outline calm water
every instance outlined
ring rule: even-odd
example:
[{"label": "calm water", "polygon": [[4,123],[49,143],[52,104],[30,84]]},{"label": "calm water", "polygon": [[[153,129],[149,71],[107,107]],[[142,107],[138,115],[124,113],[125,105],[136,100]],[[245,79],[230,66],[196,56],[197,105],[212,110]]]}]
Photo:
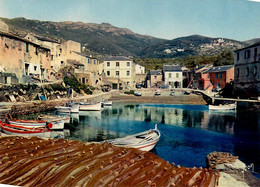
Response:
[{"label": "calm water", "polygon": [[209,111],[207,106],[201,105],[176,105],[154,104],[126,104],[122,105],[115,105],[105,108],[100,112],[82,112],[79,114],[73,114],[71,120],[71,124],[66,126],[70,131],[71,134],[69,138],[76,139],[82,141],[102,141],[108,139],[121,137],[154,128],[155,124],[158,124],[158,128],[162,134],[161,138],[153,152],[162,158],[168,161],[182,166],[193,167],[206,166],[206,157],[209,153],[215,151],[224,152],[228,152],[240,157],[238,158],[248,165],[254,163],[255,167],[255,171],[260,172],[260,113],[239,112],[215,112]]}]

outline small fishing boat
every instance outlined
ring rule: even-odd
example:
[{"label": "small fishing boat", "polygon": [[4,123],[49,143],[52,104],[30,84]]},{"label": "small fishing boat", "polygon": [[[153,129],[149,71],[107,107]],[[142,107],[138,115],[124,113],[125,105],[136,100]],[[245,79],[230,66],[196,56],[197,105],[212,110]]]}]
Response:
[{"label": "small fishing boat", "polygon": [[29,127],[45,127],[46,125],[46,121],[44,120],[34,120],[18,119],[11,119],[7,121],[12,125],[23,125]]},{"label": "small fishing boat", "polygon": [[41,120],[44,120],[50,122],[60,121],[64,121],[64,123],[68,123],[70,122],[70,118],[69,116],[65,116],[51,115],[46,115],[42,114],[37,117]]},{"label": "small fishing boat", "polygon": [[80,104],[78,103],[67,103],[66,106],[69,107],[70,107],[70,113],[78,113],[79,112]]},{"label": "small fishing boat", "polygon": [[80,103],[80,105],[79,110],[82,111],[101,111],[102,106],[101,108],[101,102],[95,104],[85,103]]},{"label": "small fishing boat", "polygon": [[25,127],[17,125],[7,124],[0,122],[0,126],[3,133],[10,135],[27,136],[48,137],[47,138],[51,136],[51,130],[45,127],[44,128],[40,127],[35,128],[29,127]]},{"label": "small fishing boat", "polygon": [[7,121],[13,125],[17,125],[25,127],[37,128],[39,127],[43,128],[50,123],[53,124],[47,128],[54,130],[64,129],[64,120],[60,119],[53,120],[49,120],[49,121],[44,119],[40,120],[33,120],[17,119],[12,119]]},{"label": "small fishing boat", "polygon": [[108,140],[107,142],[117,146],[129,147],[138,149],[144,151],[149,151],[153,149],[156,145],[159,140],[161,135],[159,129],[158,131],[157,126],[156,124],[154,129],[152,129],[136,134],[124,137],[125,138],[119,138],[112,140]]},{"label": "small fishing boat", "polygon": [[212,110],[236,110],[236,103],[232,103],[232,104],[218,105],[209,105],[209,109]]},{"label": "small fishing boat", "polygon": [[100,103],[102,104],[100,105],[105,106],[112,106],[112,101],[105,101]]},{"label": "small fishing boat", "polygon": [[71,107],[61,106],[57,106],[54,108],[58,111],[56,112],[65,113],[70,113],[71,111]]}]

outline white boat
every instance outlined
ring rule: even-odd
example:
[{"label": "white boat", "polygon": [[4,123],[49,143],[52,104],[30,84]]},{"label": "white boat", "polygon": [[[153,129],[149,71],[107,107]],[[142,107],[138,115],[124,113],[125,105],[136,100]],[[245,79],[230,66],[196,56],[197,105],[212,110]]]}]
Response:
[{"label": "white boat", "polygon": [[70,107],[71,107],[70,112],[73,113],[78,113],[79,111],[80,104],[78,103],[67,103],[67,106]]},{"label": "white boat", "polygon": [[58,112],[65,113],[70,113],[71,111],[71,107],[61,106],[56,106],[55,108]]},{"label": "white boat", "polygon": [[112,140],[108,140],[107,142],[117,146],[129,147],[138,149],[144,151],[149,151],[153,149],[156,145],[159,140],[161,135],[159,130],[157,129],[157,125],[155,125],[155,128],[147,131],[132,135],[124,137],[125,138],[119,138]]},{"label": "white boat", "polygon": [[154,95],[161,95],[161,92],[158,90],[157,89],[154,93]]},{"label": "white boat", "polygon": [[80,105],[79,110],[82,111],[101,111],[101,102],[95,104],[85,103],[80,103]]},{"label": "white boat", "polygon": [[209,109],[212,110],[236,110],[236,103],[232,103],[234,104],[230,104],[220,105],[222,104],[218,105],[209,105]]},{"label": "white boat", "polygon": [[37,117],[41,120],[44,120],[53,124],[53,127],[50,129],[64,129],[64,123],[69,123],[70,121],[70,117],[66,116],[67,117],[63,117],[54,115],[44,115],[42,114]]},{"label": "white boat", "polygon": [[112,101],[105,101],[100,103],[102,104],[100,105],[105,106],[112,106]]},{"label": "white boat", "polygon": [[44,127],[48,126],[48,128],[53,130],[64,129],[64,120],[60,119],[53,120],[49,120],[49,121],[44,119],[40,120],[32,120],[16,119],[8,120],[8,122],[12,125],[17,125],[21,127],[36,128],[46,128]]}]

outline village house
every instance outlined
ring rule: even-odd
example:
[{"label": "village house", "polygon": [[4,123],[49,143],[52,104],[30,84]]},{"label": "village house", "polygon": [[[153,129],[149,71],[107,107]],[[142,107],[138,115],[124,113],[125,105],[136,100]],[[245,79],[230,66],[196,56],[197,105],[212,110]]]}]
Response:
[{"label": "village house", "polygon": [[225,87],[227,83],[229,83],[234,80],[234,66],[232,65],[227,65],[225,66],[221,66],[213,67],[208,70],[202,74],[202,79],[204,80],[203,89],[204,90],[210,90],[210,91],[215,88],[216,89],[218,90],[223,88]]},{"label": "village house", "polygon": [[147,75],[146,86],[148,88],[159,87],[163,85],[163,79],[162,70],[150,70]]},{"label": "village house", "polygon": [[183,86],[183,75],[181,66],[177,65],[164,65],[162,71],[164,84],[167,85],[168,85],[169,88],[182,88]]},{"label": "village house", "polygon": [[188,85],[189,88],[198,89],[204,90],[204,86],[205,78],[208,79],[205,81],[210,81],[208,76],[203,76],[203,73],[207,71],[214,66],[210,64],[207,65],[202,65],[194,69],[193,71],[189,72],[189,76],[191,80],[190,81]]},{"label": "village house", "polygon": [[135,79],[136,85],[143,86],[145,85],[145,80],[147,75],[146,75],[145,71],[145,67],[138,64],[135,64]]},{"label": "village house", "polygon": [[[1,78],[2,82],[6,84],[15,83],[28,83],[33,81],[40,82],[44,81],[49,79],[51,66],[50,61],[50,49],[46,48],[27,40],[6,32],[9,29],[1,29],[0,34],[0,61],[2,72]],[[1,23],[2,27],[4,24],[4,28],[9,28],[3,23]],[[8,75],[5,78],[4,74]]]},{"label": "village house", "polygon": [[60,54],[60,45],[61,43],[59,42],[45,37],[39,36],[33,33],[28,33],[25,37],[25,39],[29,40],[34,43],[38,44],[43,47],[50,49],[50,53],[51,69],[50,75],[51,75],[50,79],[53,80],[55,80],[55,74],[60,70],[60,66],[66,61],[66,57],[65,56]]},{"label": "village house", "polygon": [[104,77],[103,81],[107,83],[108,84],[110,84],[112,89],[130,89],[134,88],[136,83],[135,80],[135,64],[132,59],[122,56],[106,56],[104,59],[103,63],[101,65],[101,70]]},{"label": "village house", "polygon": [[254,44],[249,46],[235,51],[235,69],[234,86],[237,92],[243,92],[245,93],[247,97],[259,96],[260,94],[260,42],[258,42]]}]

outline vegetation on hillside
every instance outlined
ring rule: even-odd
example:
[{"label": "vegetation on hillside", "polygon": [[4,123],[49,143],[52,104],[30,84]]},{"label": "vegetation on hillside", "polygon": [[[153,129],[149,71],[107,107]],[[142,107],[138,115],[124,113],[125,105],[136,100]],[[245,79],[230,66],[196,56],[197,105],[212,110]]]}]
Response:
[{"label": "vegetation on hillside", "polygon": [[150,70],[157,70],[162,69],[163,65],[173,65],[173,64],[177,65],[184,66],[190,69],[193,69],[199,66],[207,64],[213,64],[214,66],[233,65],[234,63],[234,52],[228,49],[224,49],[222,52],[217,55],[211,55],[205,56],[207,55],[195,56],[191,56],[175,58],[166,58],[160,59],[162,58],[138,58],[134,59],[135,63],[139,64],[145,67],[147,73]]}]

